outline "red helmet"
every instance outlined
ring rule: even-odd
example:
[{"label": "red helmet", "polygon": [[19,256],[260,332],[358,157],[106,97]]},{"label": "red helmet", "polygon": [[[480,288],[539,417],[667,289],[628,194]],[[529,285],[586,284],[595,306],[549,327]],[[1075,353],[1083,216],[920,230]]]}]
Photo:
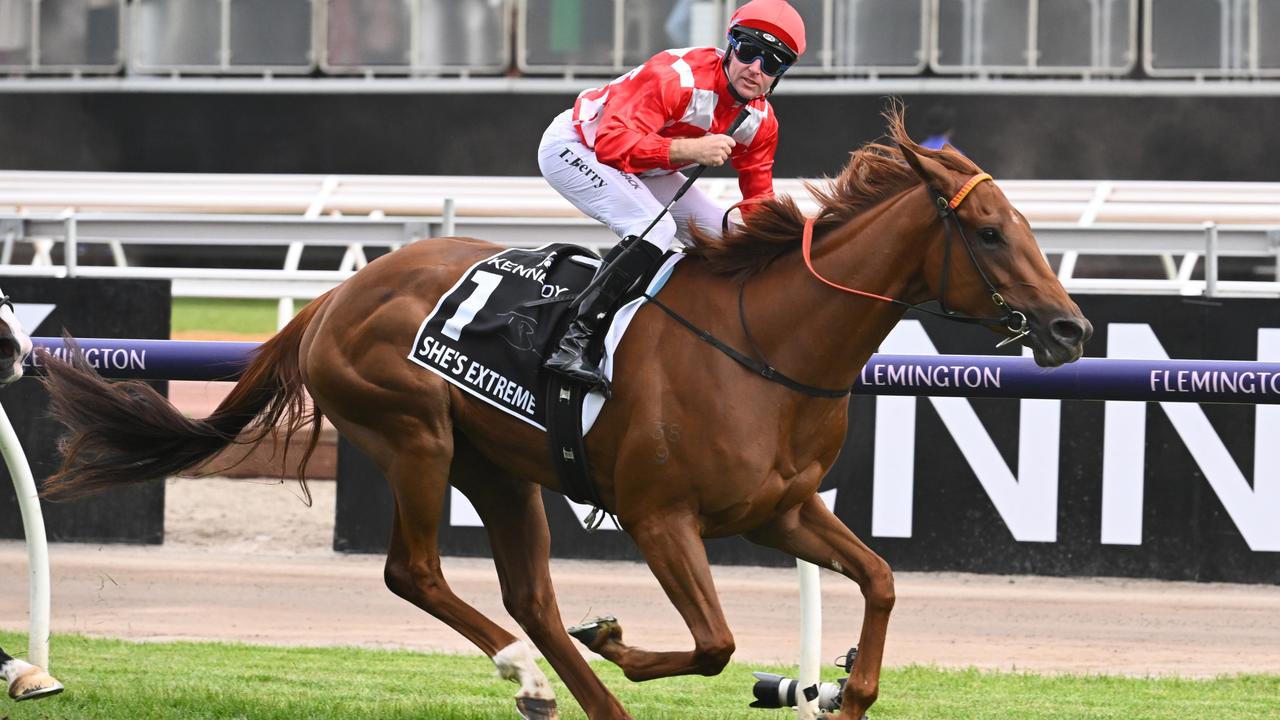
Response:
[{"label": "red helmet", "polygon": [[804,22],[798,12],[786,0],[752,0],[735,11],[728,26],[731,33],[736,26],[742,26],[773,35],[798,57],[805,52],[806,46]]}]

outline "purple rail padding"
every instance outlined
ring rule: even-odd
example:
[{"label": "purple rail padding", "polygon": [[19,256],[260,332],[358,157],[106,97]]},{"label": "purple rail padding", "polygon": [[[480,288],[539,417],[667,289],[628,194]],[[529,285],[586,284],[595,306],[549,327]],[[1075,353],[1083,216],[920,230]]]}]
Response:
[{"label": "purple rail padding", "polygon": [[854,390],[861,394],[1005,398],[1263,404],[1280,404],[1280,362],[1197,360],[1147,360],[1087,358],[1056,368],[1039,368],[1030,358],[1001,356],[950,356],[873,355],[860,375]]},{"label": "purple rail padding", "polygon": [[[85,354],[86,360],[104,377],[116,379],[180,380],[234,380],[239,376],[259,342],[187,341],[122,339],[76,338],[75,342]],[[24,364],[29,373],[43,375],[38,350],[44,349],[63,359],[67,357],[63,338],[38,337],[32,338],[34,349]]]},{"label": "purple rail padding", "polygon": [[[1031,359],[1023,357],[946,355],[932,356],[874,354],[855,383],[855,392],[866,395],[901,395],[1030,399],[1053,399],[1280,404],[1280,362],[1192,360],[1139,360],[1088,358],[1055,369],[1038,368]],[[233,380],[247,363],[258,343],[238,342],[87,339],[76,339],[90,363],[105,376],[118,379]],[[65,355],[62,338],[33,338],[34,346]],[[28,368],[39,375],[38,360]]]}]

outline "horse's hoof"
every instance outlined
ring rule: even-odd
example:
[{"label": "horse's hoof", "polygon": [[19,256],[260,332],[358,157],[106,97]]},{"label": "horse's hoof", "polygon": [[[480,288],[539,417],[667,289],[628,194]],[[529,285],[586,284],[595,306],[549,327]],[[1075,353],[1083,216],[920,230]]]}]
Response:
[{"label": "horse's hoof", "polygon": [[612,616],[604,616],[567,628],[567,633],[594,651],[598,643],[606,638],[611,637],[617,640],[621,640],[621,628],[616,618]]},{"label": "horse's hoof", "polygon": [[517,697],[516,702],[517,710],[525,720],[559,720],[557,707],[554,699],[544,699],[528,697]]},{"label": "horse's hoof", "polygon": [[36,666],[30,666],[11,680],[7,693],[14,700],[19,702],[53,696],[65,690],[62,684],[42,669]]}]

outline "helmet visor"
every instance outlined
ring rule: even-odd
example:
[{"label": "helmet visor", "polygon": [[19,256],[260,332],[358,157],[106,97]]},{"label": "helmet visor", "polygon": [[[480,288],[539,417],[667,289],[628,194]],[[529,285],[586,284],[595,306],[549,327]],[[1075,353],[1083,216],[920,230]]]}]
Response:
[{"label": "helmet visor", "polygon": [[792,58],[784,55],[776,49],[768,46],[750,36],[744,34],[732,33],[729,38],[730,45],[735,55],[740,62],[749,65],[759,60],[761,72],[770,77],[779,77],[791,67]]}]

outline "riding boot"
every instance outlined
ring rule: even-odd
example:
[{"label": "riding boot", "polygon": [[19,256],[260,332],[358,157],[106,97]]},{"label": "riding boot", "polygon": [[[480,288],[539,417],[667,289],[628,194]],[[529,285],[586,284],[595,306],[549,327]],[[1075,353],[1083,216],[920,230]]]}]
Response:
[{"label": "riding boot", "polygon": [[[662,258],[664,252],[654,245],[629,235],[620,244],[624,252],[620,252],[598,270],[596,287],[578,299],[576,315],[569,325],[556,351],[544,364],[545,368],[609,394],[609,387],[602,370],[586,357],[586,351],[592,340],[623,297],[639,279]],[[628,250],[627,245],[636,246]]]}]

